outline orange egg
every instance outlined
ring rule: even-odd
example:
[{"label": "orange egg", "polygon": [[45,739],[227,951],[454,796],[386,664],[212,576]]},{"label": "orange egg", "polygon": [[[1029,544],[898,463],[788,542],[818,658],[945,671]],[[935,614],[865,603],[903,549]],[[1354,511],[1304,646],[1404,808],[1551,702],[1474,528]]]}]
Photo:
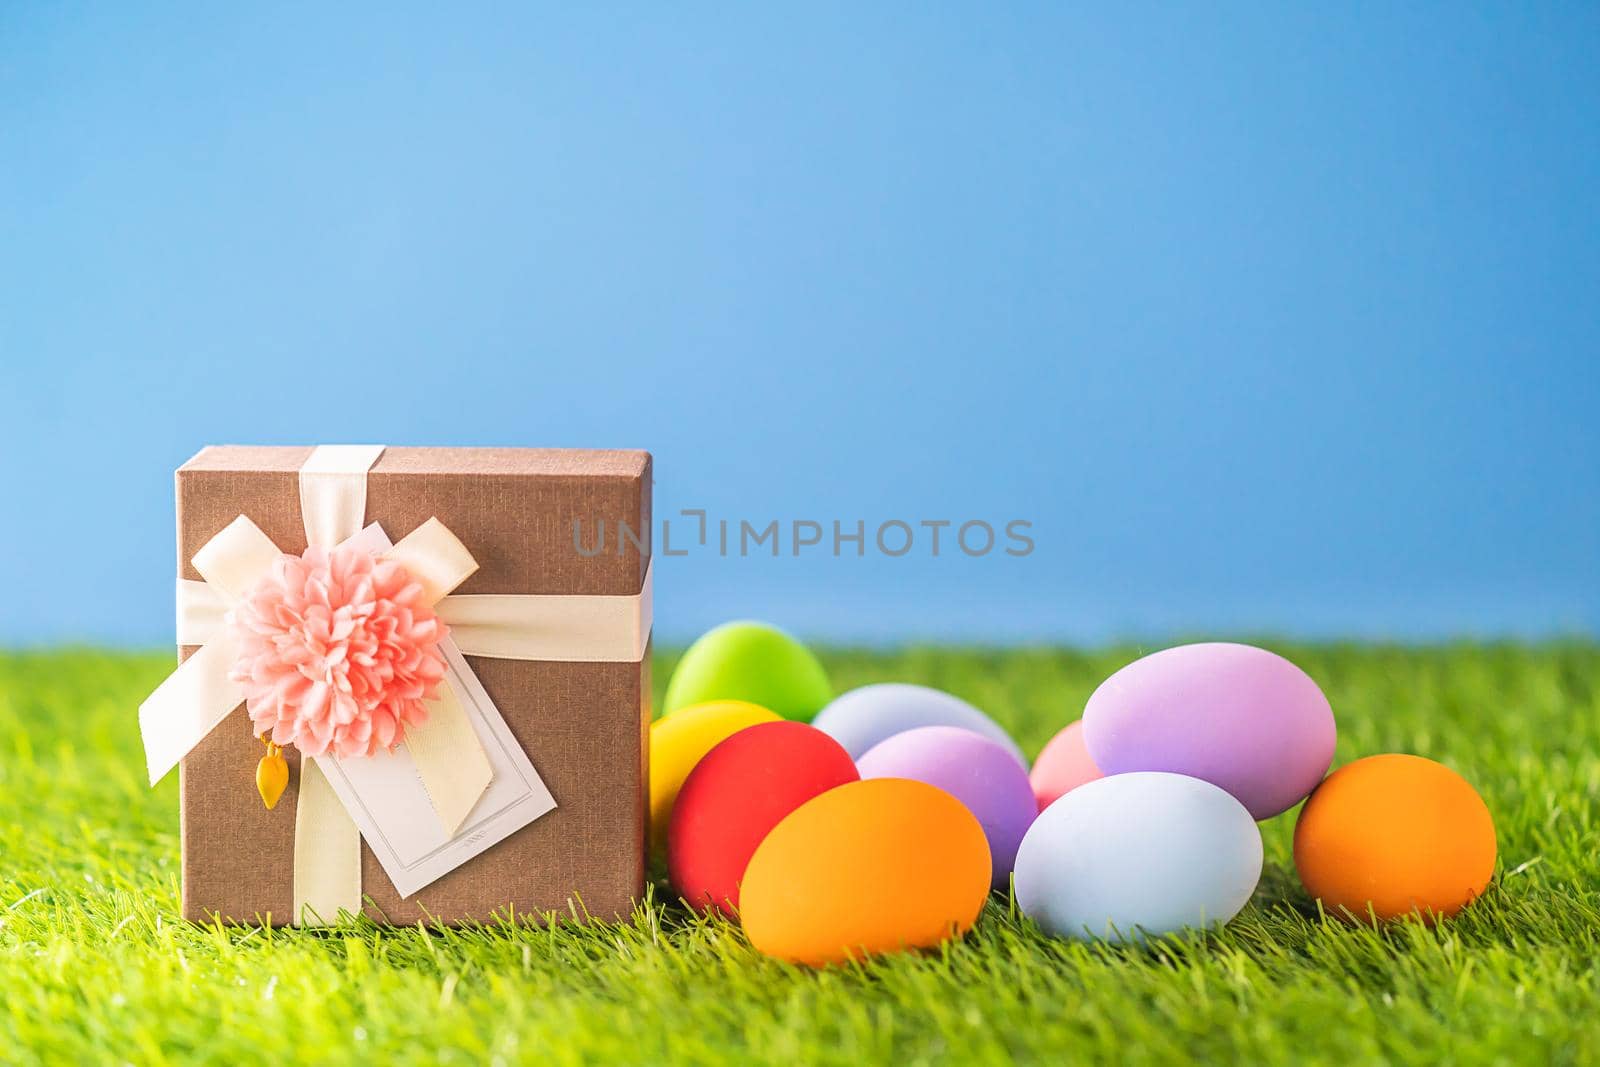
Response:
[{"label": "orange egg", "polygon": [[751,857],[740,891],[740,919],[753,946],[767,955],[816,966],[888,951],[932,946],[965,932],[976,920],[988,895],[991,876],[990,850],[981,824],[957,799],[935,787],[908,779],[882,778],[843,784],[801,805],[773,828]]},{"label": "orange egg", "polygon": [[1467,780],[1440,763],[1413,755],[1388,754],[1359,759],[1334,772],[1313,792],[1299,815],[1294,834],[1294,859],[1303,885],[1333,913],[1365,918],[1371,913],[1385,919],[1416,913],[1427,919],[1454,914],[1484,891],[1492,875],[1496,857],[1496,836],[1489,809]]}]

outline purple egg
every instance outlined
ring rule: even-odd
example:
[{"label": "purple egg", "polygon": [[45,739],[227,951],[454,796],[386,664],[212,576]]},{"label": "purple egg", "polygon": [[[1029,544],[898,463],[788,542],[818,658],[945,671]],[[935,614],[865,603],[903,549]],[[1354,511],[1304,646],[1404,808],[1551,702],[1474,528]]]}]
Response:
[{"label": "purple egg", "polygon": [[1313,680],[1291,662],[1267,650],[1235,643],[1200,643],[1163,650],[1129,664],[1104,681],[1090,697],[1082,720],[1086,747],[1095,764],[1107,775],[1138,771],[1158,771],[1184,774],[1216,784],[1240,801],[1257,821],[1277,815],[1303,800],[1326,774],[1334,752],[1336,729],[1329,702]]},{"label": "purple egg", "polygon": [[1037,814],[1037,806],[1027,773],[1007,747],[972,731],[951,726],[929,726],[904,731],[879,742],[856,761],[862,778],[908,778],[932,785],[954,796],[976,816],[987,836],[992,858],[992,885],[1006,887],[1020,843]]}]

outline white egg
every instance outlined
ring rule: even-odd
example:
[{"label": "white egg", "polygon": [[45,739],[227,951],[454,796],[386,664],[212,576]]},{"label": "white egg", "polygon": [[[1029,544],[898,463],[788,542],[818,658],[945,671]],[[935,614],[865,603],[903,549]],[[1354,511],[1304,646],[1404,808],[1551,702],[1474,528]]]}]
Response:
[{"label": "white egg", "polygon": [[1241,803],[1216,785],[1188,776],[1162,772],[1132,772],[1091,781],[1062,796],[1036,819],[1020,845],[1014,869],[1017,904],[1049,934],[1066,937],[1130,940],[1225,923],[1245,906],[1259,881],[1263,859],[1262,841],[1255,821]]},{"label": "white egg", "polygon": [[853,758],[858,758],[883,740],[902,732],[926,726],[951,726],[969,730],[996,742],[1011,752],[1026,770],[1027,763],[1019,748],[1002,727],[977,708],[951,694],[925,686],[903,683],[879,683],[856,688],[837,697],[817,714],[811,725],[835,738]]}]

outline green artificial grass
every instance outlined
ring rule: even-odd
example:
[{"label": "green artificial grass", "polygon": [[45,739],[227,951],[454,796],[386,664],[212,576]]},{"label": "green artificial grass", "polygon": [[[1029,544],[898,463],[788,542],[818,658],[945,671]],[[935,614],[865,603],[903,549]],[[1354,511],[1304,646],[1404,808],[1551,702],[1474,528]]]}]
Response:
[{"label": "green artificial grass", "polygon": [[[1176,1063],[1586,1063],[1600,1055],[1600,645],[1303,648],[1265,642],[1299,662],[1327,691],[1340,723],[1338,762],[1385,750],[1423,753],[1457,768],[1483,792],[1500,832],[1500,865],[1489,892],[1452,922],[1364,928],[1321,916],[1296,881],[1289,854],[1294,812],[1263,825],[1268,866],[1252,905],[1224,930],[1127,948],[1046,939],[997,894],[972,935],[939,951],[812,973],[755,955],[735,926],[655,901],[619,925],[419,930],[366,923],[317,932],[194,927],[177,919],[178,869],[176,775],[152,792],[143,781],[134,709],[171,667],[170,656],[81,652],[0,655],[0,1063],[730,1063]],[[918,681],[950,690],[993,712],[1031,753],[1079,711],[1094,685],[1140,650],[1095,651],[919,649],[890,654],[835,652],[823,656],[838,689],[881,680]],[[658,656],[658,688],[671,667]]]}]

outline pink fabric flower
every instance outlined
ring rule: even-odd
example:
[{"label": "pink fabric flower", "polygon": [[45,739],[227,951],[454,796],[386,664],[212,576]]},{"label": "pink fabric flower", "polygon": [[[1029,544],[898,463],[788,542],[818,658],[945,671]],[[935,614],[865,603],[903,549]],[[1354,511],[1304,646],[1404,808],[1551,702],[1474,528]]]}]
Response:
[{"label": "pink fabric flower", "polygon": [[408,726],[418,726],[427,719],[426,705],[446,672],[439,644],[448,631],[423,598],[423,587],[399,565],[355,548],[324,549],[313,545],[302,557],[284,555],[227,617],[241,649],[229,677],[244,687],[251,722],[276,745],[295,745],[306,755],[369,756],[400,744]]}]

